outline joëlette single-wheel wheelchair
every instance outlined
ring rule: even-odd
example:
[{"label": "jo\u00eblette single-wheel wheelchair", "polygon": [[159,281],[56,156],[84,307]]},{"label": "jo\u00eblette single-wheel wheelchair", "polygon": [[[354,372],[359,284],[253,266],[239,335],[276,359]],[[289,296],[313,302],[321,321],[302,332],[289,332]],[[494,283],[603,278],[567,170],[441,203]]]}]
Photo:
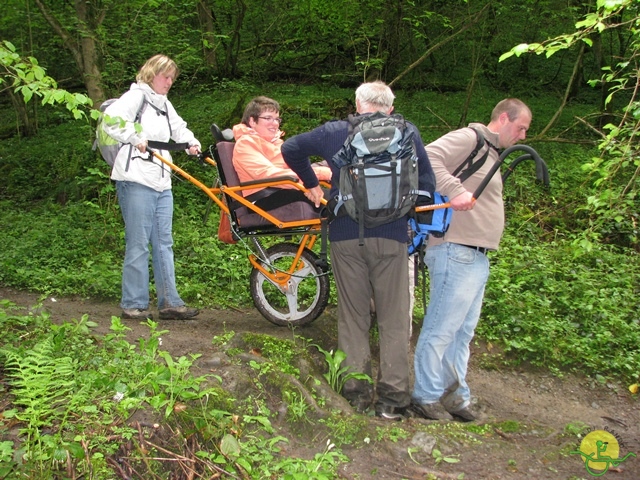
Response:
[{"label": "jo\u00eblette single-wheel wheelchair", "polygon": [[[210,129],[216,143],[209,147],[209,151],[200,155],[200,160],[217,168],[217,176],[213,187],[209,187],[151,149],[153,156],[179,175],[201,189],[221,210],[221,215],[227,215],[234,239],[244,244],[249,250],[249,260],[252,266],[250,277],[250,290],[252,299],[259,312],[269,321],[279,326],[300,326],[310,323],[320,315],[327,305],[330,293],[329,270],[325,254],[319,255],[312,250],[321,233],[323,220],[310,203],[299,201],[267,211],[253,204],[252,196],[244,197],[243,191],[259,188],[271,189],[289,186],[305,192],[304,186],[294,177],[280,177],[241,183],[232,163],[234,144],[230,130],[222,131],[214,123]],[[282,238],[282,242],[273,243],[273,237]],[[292,239],[299,239],[296,244]],[[265,247],[268,242],[271,246]],[[326,251],[324,244],[322,250]]]},{"label": "jo\u00eblette single-wheel wheelchair", "polygon": [[[280,188],[285,185],[304,191],[304,186],[294,177],[280,177],[241,183],[232,163],[234,145],[232,133],[228,130],[223,132],[214,123],[210,129],[216,143],[209,147],[209,154],[200,154],[200,160],[217,168],[217,177],[213,187],[207,186],[176,165],[149,149],[155,157],[178,174],[202,190],[221,210],[221,215],[227,215],[233,237],[244,244],[250,252],[249,259],[252,266],[250,277],[251,297],[257,309],[268,321],[281,326],[300,326],[310,323],[322,313],[327,305],[330,291],[329,268],[326,258],[326,223],[309,203],[301,201],[292,203],[267,211],[255,205],[251,195],[244,197],[243,191],[259,188],[269,189]],[[533,148],[525,145],[516,145],[504,150],[472,197],[478,199],[491,178],[497,173],[505,160],[515,152],[523,153],[507,166],[502,175],[503,183],[520,163],[530,159],[535,162],[537,180],[548,187],[550,182],[547,165]],[[451,207],[448,202],[415,208],[417,212]],[[314,253],[313,248],[320,236],[321,242],[320,254]],[[273,237],[282,238],[282,242],[272,243]],[[268,248],[263,245],[267,242],[271,244]],[[294,237],[299,239],[298,243],[293,242]],[[265,237],[271,237],[264,241],[260,241]],[[331,185],[323,184],[327,189]]]}]

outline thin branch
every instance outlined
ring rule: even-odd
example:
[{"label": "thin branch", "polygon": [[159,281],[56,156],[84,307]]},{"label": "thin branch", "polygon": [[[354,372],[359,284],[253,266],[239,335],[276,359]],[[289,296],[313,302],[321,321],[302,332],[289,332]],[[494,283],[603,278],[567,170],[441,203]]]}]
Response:
[{"label": "thin branch", "polygon": [[62,39],[64,44],[71,52],[78,66],[80,71],[84,70],[82,67],[84,63],[80,49],[80,45],[65,29],[55,16],[51,13],[46,5],[40,0],[35,0],[37,6],[40,11],[46,20],[54,30]]},{"label": "thin branch", "polygon": [[535,136],[533,140],[546,134],[559,118],[567,102],[572,90],[573,86],[577,80],[578,75],[584,54],[586,44],[582,43],[579,50],[574,66],[571,78],[570,79],[565,90],[565,94],[560,106],[552,118],[539,134]]},{"label": "thin branch", "polygon": [[488,3],[478,12],[477,12],[470,22],[462,26],[459,30],[430,48],[417,60],[410,65],[402,72],[398,75],[388,84],[390,87],[419,65],[431,55],[431,53],[448,43],[456,37],[470,28],[478,22],[481,17],[483,12],[491,5]]}]

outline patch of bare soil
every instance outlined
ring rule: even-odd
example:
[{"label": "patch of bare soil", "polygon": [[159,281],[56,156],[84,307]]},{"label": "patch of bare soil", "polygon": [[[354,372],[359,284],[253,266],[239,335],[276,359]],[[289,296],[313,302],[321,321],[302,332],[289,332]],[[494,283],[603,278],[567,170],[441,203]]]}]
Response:
[{"label": "patch of bare soil", "polygon": [[[593,430],[610,432],[619,442],[619,459],[629,452],[636,453],[618,465],[610,464],[604,479],[640,479],[640,412],[637,398],[633,399],[625,385],[600,383],[570,375],[559,378],[548,373],[524,368],[486,368],[492,361],[492,352],[478,342],[473,347],[468,381],[483,419],[472,424],[440,425],[412,417],[393,424],[407,432],[406,438],[395,438],[392,434],[379,441],[376,427],[388,428],[390,424],[374,417],[362,417],[372,434],[370,444],[359,439],[353,446],[342,445],[342,451],[352,460],[340,468],[339,479],[425,479],[429,478],[502,479],[592,479],[581,455],[570,452],[579,450],[581,439],[567,433],[567,425],[585,424]],[[169,331],[163,338],[163,347],[175,357],[192,353],[202,353],[196,364],[198,368],[219,375],[230,390],[238,387],[240,373],[232,370],[234,366],[224,360],[226,354],[212,344],[213,337],[230,331],[258,333],[291,340],[292,334],[289,329],[272,325],[254,309],[238,310],[204,309],[196,319],[187,321],[160,321],[160,328]],[[87,314],[91,320],[99,324],[98,333],[107,333],[112,316],[120,316],[118,304],[79,298],[46,298],[41,301],[40,296],[0,287],[0,299],[7,299],[19,306],[30,308],[40,303],[54,321],[69,320]],[[336,323],[334,309],[329,309],[314,323],[295,332],[328,350],[336,347]],[[293,456],[320,452],[327,440],[311,434],[301,435],[299,431],[288,433],[289,422],[276,420],[279,432],[290,439],[296,438],[287,449]],[[134,344],[139,337],[148,335],[148,327],[130,321],[129,341]],[[328,404],[345,409],[345,415],[352,415],[347,403],[334,398]],[[433,446],[443,454],[439,462],[434,456]],[[419,330],[415,327],[412,344],[416,342]]]}]

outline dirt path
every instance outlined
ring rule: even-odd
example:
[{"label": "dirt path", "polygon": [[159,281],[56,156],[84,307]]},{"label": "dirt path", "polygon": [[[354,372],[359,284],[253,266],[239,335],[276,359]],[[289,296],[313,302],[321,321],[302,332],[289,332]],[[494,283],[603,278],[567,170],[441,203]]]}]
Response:
[{"label": "dirt path", "polygon": [[[580,455],[569,453],[579,449],[580,441],[575,435],[567,434],[567,427],[581,423],[592,429],[591,438],[603,432],[610,432],[619,444],[619,458],[629,452],[637,454],[616,467],[612,465],[602,478],[623,479],[640,479],[640,414],[638,399],[633,399],[625,385],[611,383],[603,385],[591,380],[568,376],[558,378],[544,372],[502,368],[492,369],[481,368],[492,362],[487,347],[476,344],[473,348],[468,381],[484,418],[471,430],[452,427],[452,434],[443,434],[442,428],[433,429],[433,423],[414,418],[395,424],[409,432],[406,438],[341,447],[352,460],[341,469],[341,479],[394,479],[459,478],[463,472],[465,479],[516,479],[525,478],[574,479],[591,478]],[[211,342],[213,337],[231,331],[261,333],[279,337],[291,338],[291,332],[268,322],[255,310],[223,310],[206,309],[193,321],[160,321],[160,328],[170,330],[163,338],[163,348],[175,356],[196,353],[204,354],[199,361],[206,365],[217,353]],[[19,306],[30,308],[40,303],[56,322],[86,315],[99,324],[98,333],[107,333],[112,316],[121,314],[117,304],[77,298],[46,298],[40,301],[40,296],[0,287],[0,299],[10,300]],[[336,347],[335,314],[329,309],[311,325],[295,332],[329,349]],[[419,452],[432,437],[445,457],[458,459],[458,463],[436,462],[434,455]],[[129,324],[131,343],[148,332],[147,328],[134,322]],[[390,425],[372,417],[369,421],[382,428]],[[414,346],[418,332],[414,331]]]}]

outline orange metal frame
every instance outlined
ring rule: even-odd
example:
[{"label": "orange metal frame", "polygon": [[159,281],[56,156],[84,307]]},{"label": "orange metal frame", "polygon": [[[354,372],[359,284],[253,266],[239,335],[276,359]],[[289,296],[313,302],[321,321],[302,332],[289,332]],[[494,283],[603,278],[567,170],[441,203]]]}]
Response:
[{"label": "orange metal frame", "polygon": [[[249,257],[250,263],[266,277],[270,282],[279,287],[282,291],[286,291],[290,279],[302,266],[300,259],[305,248],[312,249],[316,242],[321,225],[320,219],[293,221],[283,221],[279,219],[245,199],[242,195],[243,190],[277,186],[290,185],[302,191],[306,191],[305,187],[296,181],[287,179],[281,179],[273,181],[266,180],[259,183],[253,183],[249,186],[241,186],[231,187],[224,185],[217,187],[209,187],[178,166],[167,160],[156,152],[152,152],[153,156],[184,178],[199,188],[219,207],[224,214],[230,214],[229,209],[223,198],[224,194],[266,219],[286,234],[286,229],[309,227],[308,233],[303,234],[294,260],[287,271],[278,270],[270,271],[264,268],[263,263],[252,253]],[[217,161],[205,155],[204,161],[217,168]],[[322,199],[323,204],[326,204],[326,200]],[[323,182],[324,187],[329,185]]]}]

